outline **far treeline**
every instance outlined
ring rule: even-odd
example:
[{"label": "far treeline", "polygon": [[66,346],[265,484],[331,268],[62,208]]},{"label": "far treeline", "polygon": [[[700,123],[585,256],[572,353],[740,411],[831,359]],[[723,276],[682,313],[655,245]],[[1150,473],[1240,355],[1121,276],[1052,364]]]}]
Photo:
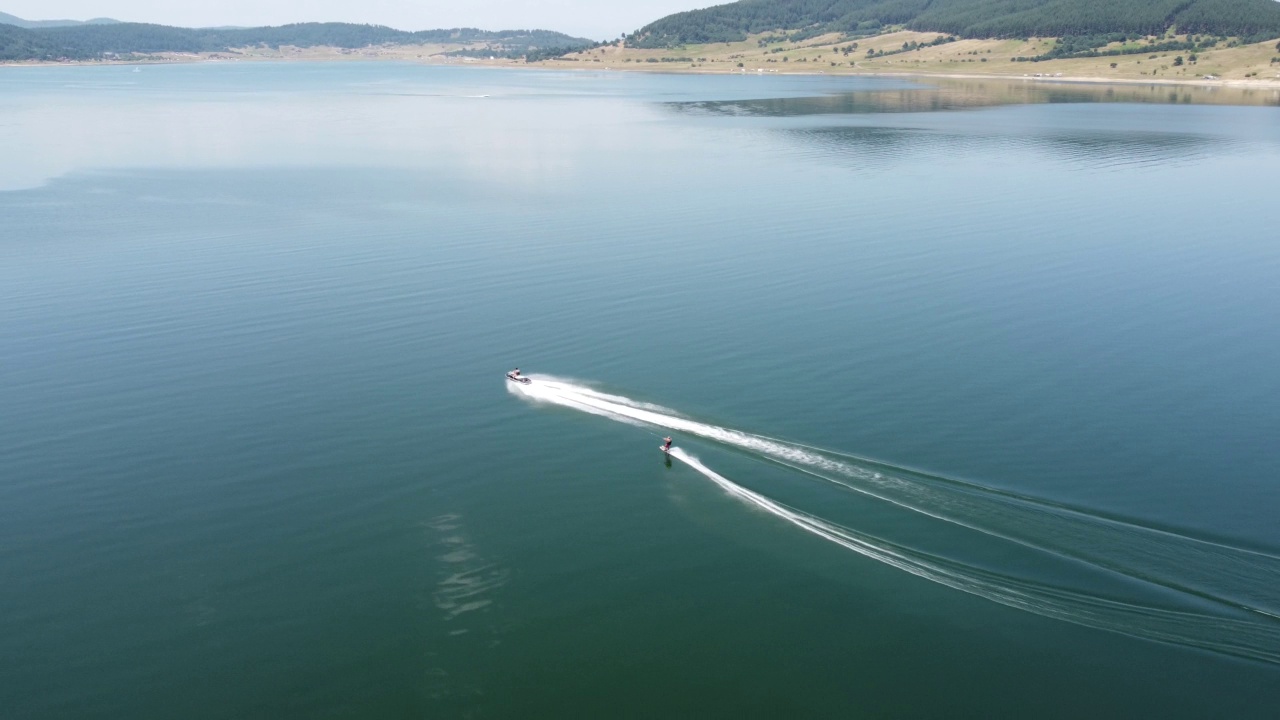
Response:
[{"label": "far treeline", "polygon": [[1132,37],[1164,35],[1172,29],[1178,33],[1231,37],[1254,42],[1280,37],[1280,2],[1269,0],[741,0],[735,3],[671,15],[642,28],[626,40],[629,47],[666,48],[693,44],[743,41],[747,35],[786,29],[792,41],[839,31],[848,35],[872,35],[894,26],[910,30],[939,32],[964,38],[1009,38],[1125,35]]},{"label": "far treeline", "polygon": [[462,44],[483,46],[458,52],[464,54],[480,53],[506,57],[522,57],[530,53],[554,51],[561,54],[593,45],[592,41],[546,30],[483,31],[471,28],[409,32],[381,26],[340,23],[305,23],[273,27],[218,29],[195,29],[136,23],[119,23],[65,27],[25,29],[0,23],[0,60],[89,60],[111,55],[150,54],[168,52],[219,52],[248,47],[333,47],[354,49],[383,44]]}]

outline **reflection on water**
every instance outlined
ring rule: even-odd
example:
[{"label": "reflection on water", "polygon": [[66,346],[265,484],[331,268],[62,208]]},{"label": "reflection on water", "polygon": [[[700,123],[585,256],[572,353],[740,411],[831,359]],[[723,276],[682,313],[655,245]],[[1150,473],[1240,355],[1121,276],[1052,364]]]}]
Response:
[{"label": "reflection on water", "polygon": [[813,97],[782,97],[742,100],[672,103],[671,107],[677,111],[703,114],[786,117],[835,114],[909,113],[938,112],[1012,105],[1063,103],[1107,103],[1194,104],[1280,106],[1280,91],[1269,89],[1153,85],[1102,85],[1078,83],[1053,83],[1024,80],[1001,80],[943,79],[923,82],[915,88],[862,91]]},{"label": "reflection on water", "polygon": [[[195,78],[188,89],[147,92],[95,87],[93,93],[77,88],[28,87],[6,78],[0,85],[0,143],[5,150],[4,166],[0,171],[0,192],[37,187],[51,179],[76,172],[129,169],[248,168],[380,167],[410,169],[432,166],[443,174],[528,192],[572,180],[592,146],[611,146],[613,129],[633,120],[629,107],[607,99],[592,104],[589,112],[573,112],[564,100],[532,101],[518,96],[488,99],[422,94],[365,93],[365,87],[341,88],[342,76],[334,70],[333,88],[291,88],[257,92],[249,79],[239,91],[211,91]],[[167,73],[192,69],[173,67]]]},{"label": "reflection on water", "polygon": [[[944,79],[921,82],[910,88],[865,89],[819,96],[671,103],[665,107],[677,113],[707,119],[716,117],[773,119],[776,132],[798,143],[803,154],[859,167],[891,164],[910,157],[952,157],[977,154],[1032,153],[1078,168],[1103,169],[1187,163],[1280,141],[1269,117],[1254,125],[1232,121],[1230,133],[1217,133],[1217,123],[1184,122],[1175,116],[1157,130],[1150,122],[1151,111],[1124,110],[1123,105],[1235,105],[1280,106],[1280,90],[1154,85],[1117,86],[1013,80]],[[1035,112],[1034,106],[1050,104],[1112,104],[1086,114]],[[954,111],[1002,108],[1005,113],[958,114]],[[891,120],[884,115],[911,116]]]},{"label": "reflection on water", "polygon": [[1006,151],[1037,152],[1069,165],[1098,169],[1192,162],[1217,154],[1234,151],[1247,146],[1238,139],[1191,133],[1103,129],[1044,128],[1037,132],[962,133],[923,128],[866,126],[835,126],[786,130],[786,136],[800,140],[809,153],[845,164],[863,167],[896,162],[911,156],[949,157]]}]

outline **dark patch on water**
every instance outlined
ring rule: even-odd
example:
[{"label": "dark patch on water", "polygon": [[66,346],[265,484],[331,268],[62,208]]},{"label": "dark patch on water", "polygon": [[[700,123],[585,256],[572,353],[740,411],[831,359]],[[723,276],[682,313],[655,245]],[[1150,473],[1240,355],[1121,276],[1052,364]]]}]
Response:
[{"label": "dark patch on water", "polygon": [[715,115],[773,117],[793,117],[817,115],[851,115],[866,114],[951,112],[1011,105],[1121,103],[1191,105],[1195,104],[1280,106],[1280,91],[1272,90],[1189,86],[1147,85],[1105,85],[1014,80],[928,80],[910,88],[871,89],[809,97],[777,97],[753,99],[670,103],[669,107],[679,112]]}]

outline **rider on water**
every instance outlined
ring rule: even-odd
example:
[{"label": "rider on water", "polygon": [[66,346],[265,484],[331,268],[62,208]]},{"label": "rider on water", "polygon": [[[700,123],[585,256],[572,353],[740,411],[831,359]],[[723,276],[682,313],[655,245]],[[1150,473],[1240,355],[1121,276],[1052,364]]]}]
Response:
[{"label": "rider on water", "polygon": [[519,378],[520,376],[520,371],[518,367],[517,367],[509,374],[514,378]]},{"label": "rider on water", "polygon": [[663,449],[665,451],[669,451],[671,447],[672,443],[672,438],[668,436],[668,437],[664,438],[664,442]]}]

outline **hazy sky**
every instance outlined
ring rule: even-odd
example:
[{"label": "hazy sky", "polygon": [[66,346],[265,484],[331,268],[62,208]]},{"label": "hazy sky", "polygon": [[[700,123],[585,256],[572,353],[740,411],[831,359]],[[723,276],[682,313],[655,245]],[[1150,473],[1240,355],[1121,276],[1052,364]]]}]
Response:
[{"label": "hazy sky", "polygon": [[525,28],[544,28],[597,39],[613,38],[670,13],[730,1],[726,0],[0,0],[0,10],[29,20],[110,17],[123,21],[148,22],[179,26],[266,25],[313,21],[336,21],[379,24],[409,30],[457,27],[477,27],[491,30]]}]

